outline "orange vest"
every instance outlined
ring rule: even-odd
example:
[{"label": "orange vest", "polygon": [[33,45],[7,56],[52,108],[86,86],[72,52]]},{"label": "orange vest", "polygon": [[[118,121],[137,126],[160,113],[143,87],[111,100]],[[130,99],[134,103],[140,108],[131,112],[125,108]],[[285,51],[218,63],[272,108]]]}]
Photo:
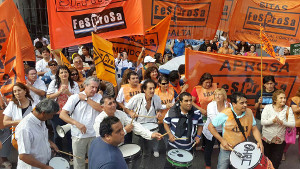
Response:
[{"label": "orange vest", "polygon": [[[159,96],[161,100],[161,104],[164,105],[169,104],[167,103],[172,103],[172,101],[174,98],[174,90],[173,88],[169,88],[166,93],[162,93],[160,89],[161,88],[156,88],[155,90],[155,94]],[[162,110],[162,116],[158,118],[158,123],[162,123],[165,116],[169,109],[166,109]]]},{"label": "orange vest", "polygon": [[[295,113],[294,111],[295,123],[295,127],[300,127],[300,113]],[[296,96],[294,98],[293,96],[291,100],[297,105],[298,108],[300,105],[300,97]]]},{"label": "orange vest", "polygon": [[173,88],[176,92],[178,95],[179,95],[181,91],[181,87],[179,83],[178,82],[177,86],[173,86],[170,82],[169,84],[169,88]]},{"label": "orange vest", "polygon": [[201,86],[195,86],[198,97],[198,101],[200,104],[201,108],[205,109],[205,110],[207,109],[207,105],[213,100],[214,96],[214,92],[217,88],[217,84],[215,83],[213,83],[211,87],[209,89],[205,89]]},{"label": "orange vest", "polygon": [[125,84],[120,87],[123,87],[124,99],[125,97],[125,102],[128,103],[131,98],[137,94],[141,93],[141,87],[140,83],[136,88],[133,88],[129,85],[131,84]]},{"label": "orange vest", "polygon": [[[226,122],[225,121],[223,137],[228,143],[234,147],[237,144],[241,142],[245,141],[245,139],[236,122],[232,111],[231,108],[225,108],[221,113],[227,114],[228,118]],[[243,128],[244,128],[245,136],[248,138],[252,129],[253,117],[253,115],[250,109],[247,108],[246,113],[242,118],[239,118],[239,120]]]}]

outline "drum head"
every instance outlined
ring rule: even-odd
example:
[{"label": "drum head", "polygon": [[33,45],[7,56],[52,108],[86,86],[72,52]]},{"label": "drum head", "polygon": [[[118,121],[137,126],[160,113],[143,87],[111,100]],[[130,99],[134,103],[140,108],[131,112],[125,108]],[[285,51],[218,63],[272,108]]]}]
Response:
[{"label": "drum head", "polygon": [[[193,159],[193,157],[191,153],[187,151],[179,149],[172,149],[167,152],[168,161],[172,164],[172,165],[186,167],[190,166]],[[182,164],[187,164],[185,165]]]},{"label": "drum head", "polygon": [[230,162],[232,166],[238,169],[251,169],[253,168],[260,162],[261,156],[262,155],[260,150],[255,143],[251,142],[244,142],[237,144],[234,148],[234,150],[240,153],[244,156],[242,159],[236,155],[233,151],[230,154]]},{"label": "drum head", "polygon": [[141,150],[140,146],[135,144],[124,144],[126,145],[121,145],[119,148],[122,153],[124,158],[129,157],[133,155],[138,154]]},{"label": "drum head", "polygon": [[70,169],[70,167],[69,162],[65,159],[61,157],[56,157],[52,158],[49,162],[49,166],[53,167],[55,169]]},{"label": "drum head", "polygon": [[158,124],[154,123],[145,123],[140,125],[144,126],[143,127],[151,131],[156,131],[154,130],[158,129]]}]

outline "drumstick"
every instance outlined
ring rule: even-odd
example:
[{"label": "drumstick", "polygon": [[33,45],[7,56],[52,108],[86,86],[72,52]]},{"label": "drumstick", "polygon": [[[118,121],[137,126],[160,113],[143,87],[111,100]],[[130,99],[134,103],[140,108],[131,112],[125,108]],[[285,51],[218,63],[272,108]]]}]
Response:
[{"label": "drumstick", "polygon": [[241,158],[242,160],[244,157],[244,155],[242,153],[238,152],[230,147],[228,148],[237,155],[237,157]]},{"label": "drumstick", "polygon": [[[134,119],[136,118],[132,118],[130,125],[131,124],[132,124]],[[135,117],[136,113],[136,111],[134,114]]]},{"label": "drumstick", "polygon": [[152,118],[156,118],[156,116],[151,116],[139,115],[139,117]]},{"label": "drumstick", "polygon": [[175,138],[175,140],[185,140],[189,138],[187,138]]},{"label": "drumstick", "polygon": [[192,145],[192,149],[196,144],[197,142],[196,142]]},{"label": "drumstick", "polygon": [[165,136],[166,135],[172,131],[170,131],[166,133],[162,135],[161,134],[161,138]]},{"label": "drumstick", "polygon": [[59,150],[57,151],[60,153],[61,153],[71,156],[81,159],[82,159],[82,157],[76,156],[72,154]]}]

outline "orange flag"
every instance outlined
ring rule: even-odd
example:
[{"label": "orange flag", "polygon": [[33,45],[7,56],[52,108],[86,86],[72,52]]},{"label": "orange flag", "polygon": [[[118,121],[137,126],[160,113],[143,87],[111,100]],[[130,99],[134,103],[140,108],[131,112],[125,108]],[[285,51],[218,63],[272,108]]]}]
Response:
[{"label": "orange flag", "polygon": [[68,66],[66,67],[71,68],[72,67],[70,63],[67,58],[66,58],[62,52],[60,52],[61,61],[63,65]]},{"label": "orange flag", "polygon": [[263,28],[260,25],[260,35],[261,41],[263,45],[262,49],[266,51],[266,53],[267,53],[271,56],[277,60],[282,64],[284,65],[285,63],[285,57],[283,56],[276,56],[276,54],[274,50],[273,46],[267,37],[265,33]]},{"label": "orange flag", "polygon": [[0,53],[0,59],[1,57],[0,69],[4,69],[1,65],[1,63],[3,64],[4,60],[6,60],[2,57],[4,56],[6,52],[6,48],[7,40],[9,37],[10,30],[12,29],[13,21],[15,18],[15,21],[18,25],[18,36],[21,40],[22,38],[22,43],[20,44],[21,54],[20,56],[22,57],[24,61],[35,61],[34,47],[33,46],[32,41],[29,34],[26,26],[21,15],[20,14],[13,0],[5,0],[0,6],[1,15],[0,16],[0,43],[3,47],[3,48]]},{"label": "orange flag", "polygon": [[112,83],[114,85],[112,86],[117,86],[116,78],[115,73],[115,65],[113,51],[112,46],[113,48],[113,44],[110,42],[93,33],[92,36],[94,56],[95,65],[97,76],[98,78]]},{"label": "orange flag", "polygon": [[92,32],[96,33],[102,37],[107,39],[125,36],[140,35],[144,34],[142,6],[142,0],[96,0],[88,1],[78,0],[76,1],[48,0],[47,5],[51,46],[56,49],[92,42],[91,33]]},{"label": "orange flag", "polygon": [[154,55],[155,53],[159,53],[163,54],[165,49],[171,19],[171,14],[166,17],[157,24],[145,31],[145,36],[141,35],[126,37],[110,39],[109,41],[113,43],[113,49],[114,53],[120,53],[124,51],[124,50],[127,52],[129,61],[130,60],[137,60],[138,57],[143,46],[144,48],[145,46],[145,55],[155,56]]},{"label": "orange flag", "polygon": [[26,83],[25,78],[23,61],[22,54],[22,49],[23,39],[21,39],[20,33],[19,35],[20,28],[18,23],[17,25],[14,19],[13,23],[8,40],[4,65],[4,74],[1,75],[1,79],[4,83],[1,87],[1,92],[4,96],[9,97],[11,96],[12,92],[12,88],[15,83],[18,82]]},{"label": "orange flag", "polygon": [[259,36],[260,32],[260,25],[262,25],[267,33],[269,39],[273,45],[287,47],[291,44],[298,43],[300,42],[300,5],[299,0],[238,0],[235,7],[234,11],[230,20],[231,24],[229,24],[229,39],[234,40],[243,41],[251,43],[260,43],[261,41]]}]

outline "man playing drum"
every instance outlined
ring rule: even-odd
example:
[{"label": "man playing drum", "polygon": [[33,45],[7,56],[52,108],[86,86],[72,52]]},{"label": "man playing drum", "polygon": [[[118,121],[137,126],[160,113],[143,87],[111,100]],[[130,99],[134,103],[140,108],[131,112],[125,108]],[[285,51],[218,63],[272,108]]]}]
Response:
[{"label": "man playing drum", "polygon": [[18,169],[22,169],[26,168],[35,169],[39,168],[46,169],[54,169],[51,167],[46,165],[49,161],[51,157],[51,151],[50,147],[57,151],[59,151],[57,147],[53,142],[49,140],[48,135],[48,130],[45,124],[45,121],[51,119],[59,110],[59,105],[54,101],[50,99],[44,99],[36,105],[36,108],[21,121],[16,128],[15,138],[16,138],[18,144],[18,148],[19,158],[17,166]]},{"label": "man playing drum", "polygon": [[[157,117],[161,116],[160,110],[164,109],[161,103],[161,101],[160,97],[154,94],[155,92],[156,85],[154,81],[152,80],[146,80],[142,86],[141,89],[142,93],[138,94],[131,98],[126,106],[130,111],[131,109],[132,118],[136,118],[136,122],[143,124],[141,125],[146,125],[146,123],[150,123],[157,126],[158,129],[157,121]],[[155,140],[151,140],[152,145],[149,145],[145,147],[147,152],[148,147],[152,147],[154,154],[152,154],[156,157],[159,157],[158,146],[158,141]],[[146,140],[140,140],[144,146],[144,143],[149,144],[149,142],[143,142]],[[144,153],[144,155],[146,154],[148,153]]]},{"label": "man playing drum", "polygon": [[[166,115],[164,119],[164,127],[169,137],[169,142],[167,150],[175,149],[179,149],[188,151],[192,151],[193,146],[200,143],[201,136],[203,127],[202,114],[199,110],[192,106],[192,95],[186,92],[184,92],[179,95],[179,101],[176,102],[174,106],[172,106]],[[170,160],[166,160],[164,169],[168,169],[175,168],[177,164],[171,164]],[[191,162],[192,158],[190,161]],[[179,162],[181,161],[176,161]]]},{"label": "man playing drum", "polygon": [[[257,146],[263,153],[263,146],[260,133],[256,126],[256,122],[252,113],[251,109],[247,108],[247,100],[246,95],[240,92],[236,92],[231,95],[231,102],[232,106],[225,109],[214,118],[208,127],[213,136],[220,141],[221,145],[218,161],[218,169],[228,169],[230,166],[230,157],[231,149],[236,145],[241,142],[246,141],[252,130],[252,132],[254,137],[257,142]],[[223,137],[217,132],[216,127],[222,125],[223,131]]]},{"label": "man playing drum", "polygon": [[134,121],[131,124],[132,118],[128,117],[126,113],[119,110],[116,110],[116,102],[114,98],[110,96],[105,96],[101,99],[100,103],[102,107],[103,111],[97,116],[95,120],[94,127],[96,133],[96,137],[100,136],[99,130],[100,124],[103,120],[105,118],[109,116],[114,116],[118,118],[121,122],[124,128],[123,128],[125,135],[133,130],[135,134],[140,135],[144,138],[149,140],[153,138],[155,138],[159,140],[161,139],[161,134],[156,132],[152,132],[147,129],[144,128],[141,124]]},{"label": "man playing drum", "polygon": [[109,116],[102,121],[100,125],[100,133],[98,133],[102,136],[100,137],[95,138],[91,144],[88,155],[89,157],[89,169],[128,169],[127,165],[119,148],[118,149],[118,145],[124,141],[124,134],[123,126],[119,119],[118,118],[113,116]]}]

